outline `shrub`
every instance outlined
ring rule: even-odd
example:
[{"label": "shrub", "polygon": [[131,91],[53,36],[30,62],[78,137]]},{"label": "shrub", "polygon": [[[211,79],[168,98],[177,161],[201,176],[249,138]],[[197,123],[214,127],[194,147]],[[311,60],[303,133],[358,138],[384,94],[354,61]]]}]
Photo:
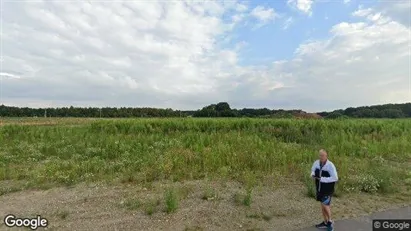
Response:
[{"label": "shrub", "polygon": [[176,211],[178,207],[178,200],[176,192],[172,189],[168,189],[165,194],[165,198],[166,210],[167,213],[171,213]]},{"label": "shrub", "polygon": [[356,178],[358,179],[356,179],[361,191],[368,193],[376,193],[379,189],[381,187],[380,183],[382,182],[373,176],[368,174],[365,175],[361,175]]}]

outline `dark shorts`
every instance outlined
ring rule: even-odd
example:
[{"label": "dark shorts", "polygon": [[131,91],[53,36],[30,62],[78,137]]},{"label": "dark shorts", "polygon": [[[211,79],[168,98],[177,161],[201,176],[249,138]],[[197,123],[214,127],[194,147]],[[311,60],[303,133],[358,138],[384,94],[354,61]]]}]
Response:
[{"label": "dark shorts", "polygon": [[332,196],[330,195],[326,196],[318,194],[317,195],[317,201],[319,201],[324,205],[325,205],[329,206],[331,203]]}]

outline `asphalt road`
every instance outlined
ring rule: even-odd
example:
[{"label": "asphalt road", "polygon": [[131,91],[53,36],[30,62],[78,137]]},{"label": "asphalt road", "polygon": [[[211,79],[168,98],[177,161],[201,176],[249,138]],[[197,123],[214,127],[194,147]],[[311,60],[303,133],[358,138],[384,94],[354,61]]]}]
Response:
[{"label": "asphalt road", "polygon": [[[404,208],[389,210],[375,213],[370,215],[357,218],[349,219],[334,221],[334,231],[373,231],[373,225],[372,220],[375,219],[411,219],[411,207],[404,207]],[[314,227],[315,223],[311,226],[300,230],[301,231],[310,231],[327,230],[325,229],[318,229]],[[410,228],[406,230],[411,230]]]}]

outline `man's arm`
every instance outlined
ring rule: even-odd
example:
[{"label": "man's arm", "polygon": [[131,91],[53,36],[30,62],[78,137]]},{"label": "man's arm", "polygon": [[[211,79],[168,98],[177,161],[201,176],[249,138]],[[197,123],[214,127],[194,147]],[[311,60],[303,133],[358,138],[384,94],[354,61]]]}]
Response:
[{"label": "man's arm", "polygon": [[312,166],[311,171],[311,177],[314,177],[315,176],[316,162],[318,161],[315,161]]},{"label": "man's arm", "polygon": [[335,167],[334,164],[331,164],[330,169],[330,177],[321,177],[320,182],[325,183],[337,182],[338,180],[338,175]]}]

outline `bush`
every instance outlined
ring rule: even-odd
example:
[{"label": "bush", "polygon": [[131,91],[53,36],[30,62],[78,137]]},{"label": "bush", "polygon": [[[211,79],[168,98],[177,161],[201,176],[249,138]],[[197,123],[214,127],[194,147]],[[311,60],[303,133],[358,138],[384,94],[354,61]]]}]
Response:
[{"label": "bush", "polygon": [[356,180],[359,186],[359,189],[364,192],[369,193],[376,193],[379,189],[381,186],[381,182],[380,180],[375,178],[374,176],[368,174],[366,175],[362,175],[358,176]]}]

